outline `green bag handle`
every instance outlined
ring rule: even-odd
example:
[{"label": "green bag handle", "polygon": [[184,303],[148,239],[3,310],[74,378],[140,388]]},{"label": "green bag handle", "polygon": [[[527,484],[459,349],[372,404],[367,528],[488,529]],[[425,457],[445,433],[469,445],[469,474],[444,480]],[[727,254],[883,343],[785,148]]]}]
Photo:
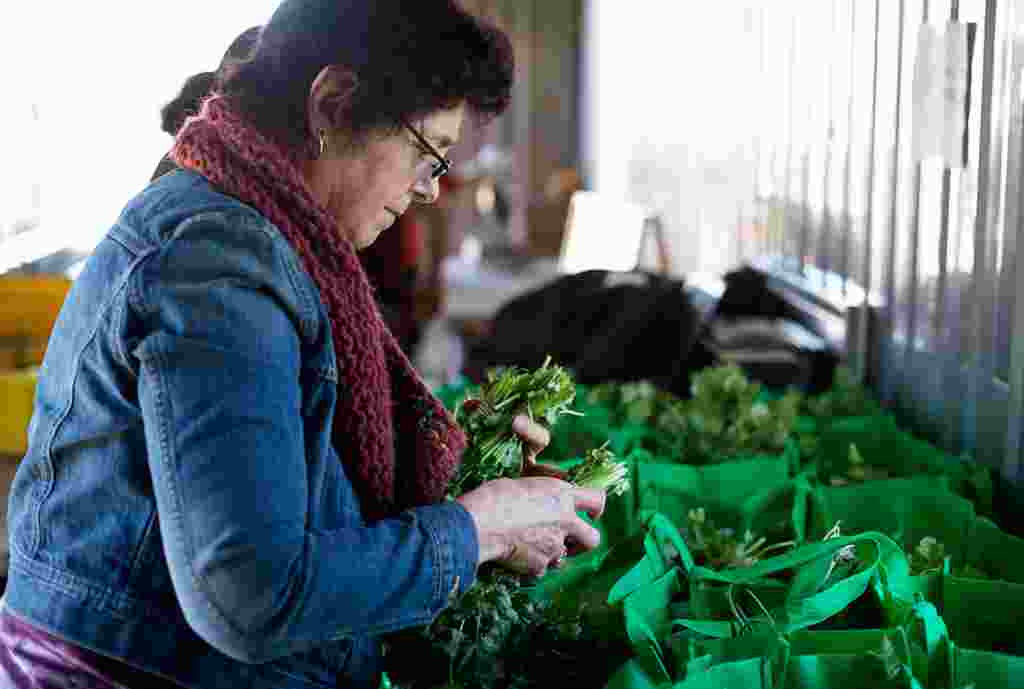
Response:
[{"label": "green bag handle", "polygon": [[645,556],[612,587],[607,600],[610,605],[615,605],[640,588],[664,575],[668,571],[676,566],[665,558],[664,548],[667,544],[673,546],[679,554],[684,572],[692,570],[695,566],[692,555],[684,539],[673,523],[665,516],[656,512],[651,512],[641,516],[646,532],[643,543],[645,552]]},{"label": "green bag handle", "polygon": [[[761,584],[768,575],[814,563],[824,557],[830,559],[840,550],[850,545],[867,544],[874,546],[874,557],[861,571],[830,586],[825,590],[806,596],[792,596],[774,618],[777,631],[784,633],[806,628],[819,623],[839,613],[866,592],[879,569],[886,546],[898,548],[886,535],[876,532],[866,533],[810,544],[793,551],[761,562],[749,568],[728,570],[718,572],[702,567],[695,567],[690,573],[691,581],[711,581],[738,586],[753,586]],[[687,619],[676,619],[675,624],[714,638],[728,638],[734,635],[735,622]]]},{"label": "green bag handle", "polygon": [[632,647],[662,681],[671,682],[672,676],[658,635],[652,625],[651,618],[657,614],[655,610],[662,607],[673,591],[679,588],[678,579],[678,570],[670,570],[634,593],[625,600],[623,607],[623,614],[627,637]]},{"label": "green bag handle", "polygon": [[794,480],[795,486],[795,495],[791,515],[794,531],[798,542],[803,542],[807,537],[807,525],[808,503],[813,490],[808,480],[805,475],[800,475]]},{"label": "green bag handle", "polygon": [[[760,686],[764,689],[785,689],[789,684],[790,665],[798,654],[794,654],[789,640],[783,635],[776,635],[772,649],[760,657]],[[905,630],[900,627],[888,634],[899,659],[900,676],[887,686],[900,687],[904,689],[924,689],[925,685],[919,680],[911,664],[912,655]],[[714,687],[720,686],[719,682],[702,682],[707,672],[716,669],[725,669],[734,664],[747,664],[755,659],[727,662],[720,665],[711,665],[710,656],[704,656],[689,664],[685,680],[673,686],[678,688],[691,686]],[[946,686],[937,684],[931,684],[927,686]]]},{"label": "green bag handle", "polygon": [[750,515],[760,512],[767,503],[776,498],[780,492],[792,488],[794,494],[791,512],[791,519],[798,543],[802,542],[807,536],[807,525],[808,503],[813,492],[813,488],[805,475],[799,475],[778,489],[762,492],[746,499],[742,507],[742,511],[745,521],[749,520]]},{"label": "green bag handle", "polygon": [[921,643],[926,657],[922,659],[924,667],[914,667],[915,675],[927,678],[927,686],[950,686],[955,676],[953,663],[955,654],[953,644],[949,636],[948,628],[933,604],[920,599],[913,605],[907,625],[913,639]]},{"label": "green bag handle", "polygon": [[879,532],[864,532],[859,534],[810,543],[789,552],[763,560],[751,567],[717,571],[698,566],[692,569],[691,575],[697,579],[742,585],[748,585],[756,583],[767,576],[808,564],[825,557],[830,557],[846,546],[866,543],[875,546],[875,555],[872,566],[881,560],[881,555],[887,550],[886,546],[899,550],[899,547],[888,536]]},{"label": "green bag handle", "polygon": [[[885,635],[892,643],[899,661],[900,672],[899,677],[894,677],[892,683],[885,686],[902,687],[906,689],[924,689],[925,685],[920,681],[913,665],[913,654],[906,629],[902,627],[886,631]],[[771,684],[764,685],[770,689],[785,689],[789,674],[789,665],[794,657],[792,650],[784,637],[780,637],[779,645],[772,659]],[[928,684],[929,687],[947,686],[939,684]]]},{"label": "green bag handle", "polygon": [[664,515],[656,512],[649,515],[647,522],[648,531],[644,541],[645,553],[665,570],[669,569],[672,565],[664,556],[664,549],[667,544],[673,546],[680,556],[683,570],[688,573],[696,566],[687,544],[685,540],[675,525]]},{"label": "green bag handle", "polygon": [[[830,654],[831,644],[826,640],[829,635],[839,634],[845,636],[859,632],[803,632],[792,635],[766,631],[742,637],[711,643],[744,644],[744,651],[738,653],[701,651],[691,639],[689,651],[679,655],[684,661],[681,665],[686,682],[675,686],[715,686],[713,682],[702,682],[710,669],[759,657],[762,661],[760,686],[770,689],[782,689],[789,685],[792,666],[795,658]],[[900,677],[895,679],[892,685],[913,689],[954,686],[942,673],[951,668],[952,645],[935,607],[923,601],[918,601],[914,608],[914,615],[900,626],[863,633],[882,633],[892,644],[900,670]],[[942,672],[934,672],[936,662],[942,662]],[[837,653],[846,654],[856,652],[845,648]],[[914,648],[911,640],[920,643],[920,650]],[[927,659],[921,657],[923,652],[929,654]]]}]

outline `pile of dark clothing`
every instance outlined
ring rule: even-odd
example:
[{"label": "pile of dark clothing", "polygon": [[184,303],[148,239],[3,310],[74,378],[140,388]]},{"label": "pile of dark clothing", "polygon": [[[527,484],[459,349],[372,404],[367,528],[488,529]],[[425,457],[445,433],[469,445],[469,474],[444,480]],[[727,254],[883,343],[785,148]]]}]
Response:
[{"label": "pile of dark clothing", "polygon": [[540,367],[547,356],[573,371],[578,381],[585,384],[647,380],[679,396],[688,397],[690,374],[715,363],[735,362],[757,380],[782,387],[792,385],[813,391],[829,384],[839,353],[815,332],[799,308],[766,287],[764,276],[750,268],[727,274],[722,295],[708,295],[685,281],[643,272],[615,272],[595,270],[560,277],[541,288],[510,301],[498,311],[488,335],[470,348],[464,372],[471,380],[480,381],[488,369],[499,366]]}]

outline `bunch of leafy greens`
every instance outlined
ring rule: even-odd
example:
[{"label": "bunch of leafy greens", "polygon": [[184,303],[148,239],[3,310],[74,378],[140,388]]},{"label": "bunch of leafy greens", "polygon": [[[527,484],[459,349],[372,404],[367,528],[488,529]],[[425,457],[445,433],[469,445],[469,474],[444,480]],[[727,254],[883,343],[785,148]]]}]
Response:
[{"label": "bunch of leafy greens", "polygon": [[[622,658],[581,624],[583,609],[552,606],[550,600],[533,597],[529,581],[492,565],[483,567],[474,585],[449,605],[429,626],[397,632],[387,638],[388,673],[402,689],[530,689],[550,686],[554,677],[560,687],[601,687]],[[464,402],[457,417],[470,439],[460,473],[448,492],[453,498],[489,480],[520,477],[522,470],[522,447],[511,430],[512,419],[521,412],[547,425],[568,412],[576,387],[569,373],[547,362],[535,372],[512,369],[490,372],[487,383]],[[618,495],[628,489],[627,469],[605,445],[593,450],[566,474],[568,482]]]},{"label": "bunch of leafy greens", "polygon": [[[945,550],[944,544],[933,537],[923,537],[918,545],[907,554],[911,575],[923,575],[944,572],[946,560],[952,558]],[[985,579],[990,578],[985,572],[966,563],[959,567],[951,566],[950,573],[954,576],[966,578]]]},{"label": "bunch of leafy greens", "polygon": [[621,495],[629,489],[628,469],[626,464],[618,461],[614,453],[605,446],[589,451],[581,463],[571,468],[567,473],[567,481],[581,487],[602,490],[611,495]]},{"label": "bunch of leafy greens", "polygon": [[389,676],[404,689],[433,689],[438,687],[466,689],[521,689],[557,686],[583,688],[603,685],[614,668],[601,661],[601,652],[607,644],[596,638],[581,623],[578,612],[557,612],[549,601],[533,598],[517,577],[491,571],[455,604],[441,613],[429,627],[402,640],[400,659],[392,660],[398,647],[392,645],[387,652]]},{"label": "bunch of leafy greens", "polygon": [[524,415],[550,428],[561,415],[579,413],[570,409],[576,393],[575,383],[567,370],[552,364],[549,356],[540,370],[530,371],[516,368],[496,369],[488,372],[486,382],[468,395],[456,410],[456,420],[467,434],[468,444],[461,467],[450,489],[450,493],[456,496],[469,491],[488,481],[504,477],[516,478],[521,475],[524,460],[523,441],[512,431],[512,420],[519,415]]},{"label": "bunch of leafy greens", "polygon": [[866,481],[888,479],[889,475],[886,469],[867,464],[856,444],[852,443],[849,446],[846,465],[841,469],[832,468],[829,478],[830,486],[843,486],[853,483],[862,483]]},{"label": "bunch of leafy greens", "polygon": [[838,366],[835,372],[832,385],[828,391],[820,395],[806,397],[801,406],[801,412],[809,416],[824,420],[835,418],[873,415],[879,412],[878,405],[849,368],[845,366]]},{"label": "bunch of leafy greens", "polygon": [[755,565],[762,559],[776,555],[796,546],[795,541],[787,541],[769,545],[765,537],[757,537],[749,530],[739,539],[733,529],[719,528],[708,517],[703,507],[689,510],[687,517],[687,541],[698,563],[713,569],[743,568]]},{"label": "bunch of leafy greens", "polygon": [[[405,686],[418,687],[453,686],[490,688],[506,685],[506,675],[512,668],[506,667],[510,651],[529,641],[529,635],[536,628],[546,624],[544,603],[532,601],[515,576],[491,572],[489,576],[480,580],[456,602],[445,610],[419,635],[404,640],[402,662],[390,664],[389,674]],[[404,669],[410,669],[415,668],[415,676],[404,678]]]},{"label": "bunch of leafy greens", "polygon": [[681,460],[687,463],[711,463],[736,456],[781,453],[790,437],[796,420],[802,396],[794,390],[775,400],[762,400],[761,385],[750,381],[739,367],[731,364],[705,369],[694,375],[691,388],[692,399],[674,405],[659,418],[658,425],[662,430],[677,435],[681,441]]},{"label": "bunch of leafy greens", "polygon": [[664,412],[666,408],[681,401],[678,397],[662,390],[649,381],[638,381],[621,383],[605,383],[592,387],[587,394],[587,402],[592,405],[599,405],[609,410],[611,423],[618,426],[630,424],[635,425],[644,425],[652,422]]}]

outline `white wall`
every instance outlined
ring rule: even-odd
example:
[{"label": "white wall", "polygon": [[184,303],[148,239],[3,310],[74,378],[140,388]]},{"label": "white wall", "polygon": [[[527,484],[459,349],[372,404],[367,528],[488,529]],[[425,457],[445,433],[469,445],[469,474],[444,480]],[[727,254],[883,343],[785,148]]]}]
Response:
[{"label": "white wall", "polygon": [[[65,0],[41,0],[31,3],[10,3],[0,24],[0,84],[4,90],[0,114],[0,148],[10,157],[0,166],[0,183],[7,187],[23,169],[36,167],[41,170],[42,222],[40,241],[52,236],[84,249],[90,249],[116,218],[127,199],[144,186],[171,139],[159,129],[159,111],[193,72],[215,69],[228,45],[244,28],[266,22],[278,2],[271,0],[178,0],[173,3],[112,1],[72,2]],[[24,121],[33,101],[39,105],[39,127],[25,129]],[[0,200],[0,220],[5,222],[9,207]],[[18,165],[8,164],[12,157],[21,161]]]}]

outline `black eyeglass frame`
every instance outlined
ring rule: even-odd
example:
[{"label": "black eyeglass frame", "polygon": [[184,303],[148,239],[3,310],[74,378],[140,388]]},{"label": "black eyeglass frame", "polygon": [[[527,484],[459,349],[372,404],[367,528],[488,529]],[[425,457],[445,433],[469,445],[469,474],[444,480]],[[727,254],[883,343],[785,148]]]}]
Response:
[{"label": "black eyeglass frame", "polygon": [[403,126],[413,134],[419,144],[425,148],[428,153],[436,159],[431,172],[431,179],[437,179],[443,176],[449,172],[451,168],[451,161],[445,157],[418,131],[403,119],[402,122]]}]

